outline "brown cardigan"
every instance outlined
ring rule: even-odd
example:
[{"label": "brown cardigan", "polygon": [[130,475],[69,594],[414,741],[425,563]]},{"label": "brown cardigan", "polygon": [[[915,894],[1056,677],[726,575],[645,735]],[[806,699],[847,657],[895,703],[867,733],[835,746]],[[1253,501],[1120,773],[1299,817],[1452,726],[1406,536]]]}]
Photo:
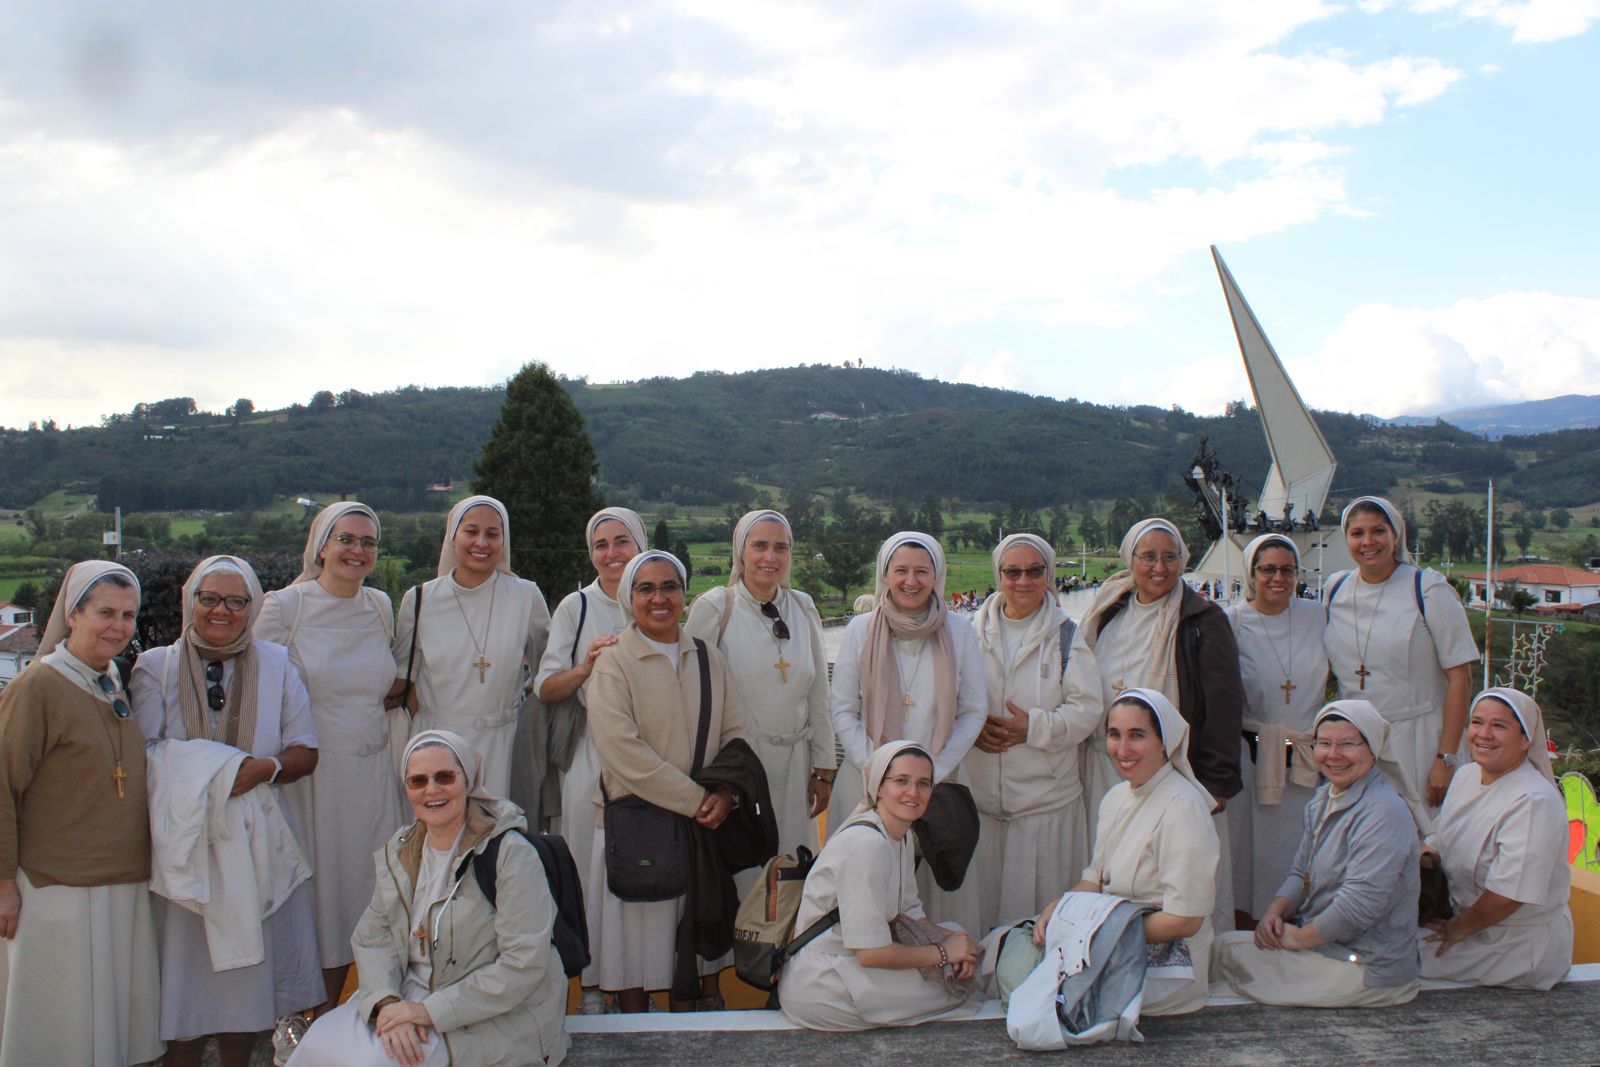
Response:
[{"label": "brown cardigan", "polygon": [[[587,707],[589,728],[601,758],[603,788],[612,799],[632,793],[660,807],[693,818],[708,792],[690,778],[700,707],[700,678],[694,641],[680,631],[678,647],[679,670],[641,636],[632,622],[620,633],[618,642],[599,656],[589,681]],[[724,659],[716,647],[708,647],[712,693],[710,730],[706,757],[708,761],[731,739],[744,736],[745,715]]]},{"label": "brown cardigan", "polygon": [[[118,720],[109,704],[89,694],[46,662],[35,662],[0,694],[0,880],[15,880],[19,866],[37,888],[50,885],[89,886],[142,882],[150,877],[151,847],[146,781],[145,739],[133,717]],[[120,747],[125,796],[118,798],[113,775],[117,764],[114,743]]]}]

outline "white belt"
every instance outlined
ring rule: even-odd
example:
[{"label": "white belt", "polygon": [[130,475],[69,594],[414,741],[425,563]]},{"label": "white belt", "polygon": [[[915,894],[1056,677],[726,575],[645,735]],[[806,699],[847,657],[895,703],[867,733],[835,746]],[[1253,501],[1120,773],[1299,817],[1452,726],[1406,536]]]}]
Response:
[{"label": "white belt", "polygon": [[763,735],[763,740],[770,745],[792,747],[801,743],[810,741],[814,735],[814,729],[809,725],[801,730],[785,734]]}]

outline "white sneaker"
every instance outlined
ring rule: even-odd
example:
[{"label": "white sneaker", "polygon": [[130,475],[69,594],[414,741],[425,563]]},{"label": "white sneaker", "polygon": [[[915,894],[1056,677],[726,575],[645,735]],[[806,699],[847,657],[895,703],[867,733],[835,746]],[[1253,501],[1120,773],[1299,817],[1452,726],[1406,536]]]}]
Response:
[{"label": "white sneaker", "polygon": [[579,1015],[599,1015],[611,1013],[608,999],[600,989],[583,989],[578,1011]]}]

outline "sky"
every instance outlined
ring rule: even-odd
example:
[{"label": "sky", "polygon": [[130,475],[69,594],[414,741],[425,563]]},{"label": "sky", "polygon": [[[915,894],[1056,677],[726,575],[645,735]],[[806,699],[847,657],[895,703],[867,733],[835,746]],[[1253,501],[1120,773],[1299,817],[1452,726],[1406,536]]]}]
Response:
[{"label": "sky", "polygon": [[0,2],[0,425],[92,425],[139,402],[185,395],[216,411],[245,396],[260,409],[307,401],[316,390],[497,385],[531,359],[594,382],[845,361],[1100,403],[1151,403],[1210,414],[1249,392],[1208,247],[1217,245],[1309,405],[1390,416],[1600,390],[1599,0],[1023,0],[781,3],[772,0],[345,2]]}]

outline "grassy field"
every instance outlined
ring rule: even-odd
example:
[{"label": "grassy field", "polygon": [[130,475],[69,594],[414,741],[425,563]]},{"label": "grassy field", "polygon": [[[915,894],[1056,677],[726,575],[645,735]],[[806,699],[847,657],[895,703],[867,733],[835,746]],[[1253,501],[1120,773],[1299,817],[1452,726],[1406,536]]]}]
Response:
[{"label": "grassy field", "polygon": [[0,578],[0,601],[9,601],[19,585],[29,581],[33,582],[35,586],[42,589],[45,583],[49,580],[47,575],[42,574],[9,578]]}]

